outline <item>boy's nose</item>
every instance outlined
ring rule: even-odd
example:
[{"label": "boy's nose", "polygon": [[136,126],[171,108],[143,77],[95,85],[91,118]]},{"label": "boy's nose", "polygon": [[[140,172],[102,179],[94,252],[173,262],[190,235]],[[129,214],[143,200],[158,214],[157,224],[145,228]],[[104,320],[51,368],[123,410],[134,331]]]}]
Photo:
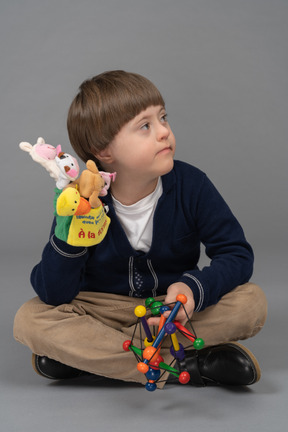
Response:
[{"label": "boy's nose", "polygon": [[170,133],[169,127],[160,123],[157,129],[157,140],[160,141],[165,140],[169,137]]}]

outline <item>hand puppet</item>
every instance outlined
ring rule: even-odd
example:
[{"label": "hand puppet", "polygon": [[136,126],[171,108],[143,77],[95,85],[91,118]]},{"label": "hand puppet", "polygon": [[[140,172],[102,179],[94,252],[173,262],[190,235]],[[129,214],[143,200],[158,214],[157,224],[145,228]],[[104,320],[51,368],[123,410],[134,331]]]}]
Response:
[{"label": "hand puppet", "polygon": [[86,170],[82,171],[80,177],[69,184],[58,196],[56,202],[56,211],[58,215],[63,217],[72,216],[69,232],[64,228],[64,232],[60,228],[55,230],[56,236],[61,239],[74,246],[92,246],[101,242],[104,238],[107,232],[110,223],[110,219],[105,212],[101,201],[99,195],[103,194],[103,190],[107,184],[101,175],[94,161],[88,160],[86,164]]},{"label": "hand puppet", "polygon": [[73,246],[92,246],[101,242],[104,238],[106,234],[110,223],[110,219],[105,212],[99,196],[106,196],[111,183],[116,178],[116,173],[99,172],[95,162],[91,160],[87,161],[85,169],[78,178],[80,169],[77,160],[69,154],[62,151],[61,144],[56,147],[46,143],[44,139],[40,137],[34,146],[27,142],[22,142],[18,145],[22,150],[28,152],[33,160],[43,166],[56,181],[54,204],[56,220],[55,236]]}]

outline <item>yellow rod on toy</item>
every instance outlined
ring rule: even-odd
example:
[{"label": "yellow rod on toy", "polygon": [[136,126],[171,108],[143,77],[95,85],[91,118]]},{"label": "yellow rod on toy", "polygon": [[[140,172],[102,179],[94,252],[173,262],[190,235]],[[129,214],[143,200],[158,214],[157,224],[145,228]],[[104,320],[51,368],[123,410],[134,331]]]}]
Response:
[{"label": "yellow rod on toy", "polygon": [[180,349],[180,348],[177,337],[175,333],[174,333],[170,335],[171,337],[172,342],[175,352],[179,351]]}]

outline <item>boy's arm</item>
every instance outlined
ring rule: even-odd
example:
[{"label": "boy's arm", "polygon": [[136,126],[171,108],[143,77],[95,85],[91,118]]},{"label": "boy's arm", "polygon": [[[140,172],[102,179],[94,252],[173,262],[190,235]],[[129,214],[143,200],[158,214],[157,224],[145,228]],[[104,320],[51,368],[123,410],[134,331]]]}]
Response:
[{"label": "boy's arm", "polygon": [[195,302],[195,312],[205,309],[208,306],[217,303],[223,295],[229,292],[236,287],[249,281],[253,271],[253,264],[254,258],[252,248],[246,240],[242,229],[239,223],[224,200],[214,186],[205,175],[203,181],[196,203],[191,211],[195,218],[197,230],[200,240],[204,244],[206,253],[211,260],[210,265],[205,267],[201,270],[189,270],[185,271],[179,281],[184,283],[192,289]]},{"label": "boy's arm", "polygon": [[71,246],[56,237],[54,233],[56,222],[54,221],[50,236],[50,240],[44,248],[41,261],[33,269],[31,275],[31,283],[35,291],[42,301],[48,304],[57,305],[71,302],[79,292],[81,279],[83,274],[88,257],[88,249],[83,247],[77,247]]}]

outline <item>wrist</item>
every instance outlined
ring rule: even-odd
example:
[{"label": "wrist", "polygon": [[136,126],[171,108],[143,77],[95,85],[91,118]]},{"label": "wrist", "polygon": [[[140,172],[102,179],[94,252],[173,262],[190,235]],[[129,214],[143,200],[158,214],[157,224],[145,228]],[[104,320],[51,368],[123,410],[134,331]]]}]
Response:
[{"label": "wrist", "polygon": [[73,256],[81,256],[87,253],[87,247],[83,247],[73,246],[67,243],[63,240],[58,238],[56,234],[55,234],[51,236],[50,241],[51,244],[54,249],[59,253],[64,256],[70,257]]},{"label": "wrist", "polygon": [[192,292],[195,303],[195,312],[199,312],[203,308],[204,298],[204,289],[202,284],[200,280],[196,278],[193,274],[187,272],[182,275],[182,276],[179,282],[182,282],[188,286]]}]

